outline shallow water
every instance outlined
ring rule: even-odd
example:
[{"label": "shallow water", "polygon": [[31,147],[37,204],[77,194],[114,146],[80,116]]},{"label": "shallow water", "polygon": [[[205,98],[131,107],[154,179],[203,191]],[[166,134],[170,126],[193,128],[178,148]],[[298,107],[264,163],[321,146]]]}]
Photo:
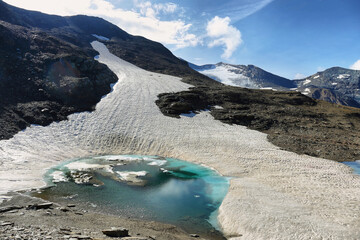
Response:
[{"label": "shallow water", "polygon": [[353,168],[355,173],[358,174],[360,174],[360,160],[353,162],[344,162],[344,164],[346,164],[348,166]]},{"label": "shallow water", "polygon": [[174,224],[189,232],[195,232],[201,234],[214,235],[214,239],[221,239],[221,235],[215,230],[218,229],[216,212],[228,190],[229,184],[229,179],[221,176],[211,169],[198,165],[176,159],[158,157],[154,156],[122,156],[102,156],[71,160],[49,170],[45,175],[45,179],[52,188],[46,188],[33,195],[52,201],[70,200],[93,210],[122,216],[150,220]]}]

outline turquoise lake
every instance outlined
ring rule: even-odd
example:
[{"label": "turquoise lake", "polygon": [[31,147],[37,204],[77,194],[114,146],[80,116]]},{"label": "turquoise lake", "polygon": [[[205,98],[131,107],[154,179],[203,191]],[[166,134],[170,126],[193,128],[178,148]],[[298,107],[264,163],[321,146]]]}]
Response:
[{"label": "turquoise lake", "polygon": [[45,174],[45,179],[49,187],[33,195],[52,201],[74,202],[94,211],[138,219],[151,220],[173,224],[180,227],[189,232],[195,232],[212,239],[223,239],[222,235],[218,232],[217,211],[228,190],[229,184],[229,179],[218,174],[213,170],[203,166],[176,159],[155,156],[113,155],[76,159],[66,162],[52,168]]}]

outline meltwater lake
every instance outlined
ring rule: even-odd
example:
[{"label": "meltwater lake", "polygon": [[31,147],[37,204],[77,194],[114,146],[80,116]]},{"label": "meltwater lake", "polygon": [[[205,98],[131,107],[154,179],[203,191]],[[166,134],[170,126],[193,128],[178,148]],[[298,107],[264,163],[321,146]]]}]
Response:
[{"label": "meltwater lake", "polygon": [[75,203],[94,211],[138,219],[151,220],[173,224],[189,232],[214,235],[215,239],[222,239],[217,221],[217,211],[228,190],[229,184],[229,178],[221,176],[215,171],[203,166],[176,159],[153,156],[127,155],[107,155],[76,159],[70,160],[52,168],[44,175],[48,186],[32,195],[51,201],[61,201]]},{"label": "meltwater lake", "polygon": [[360,160],[356,160],[358,161],[350,162],[345,162],[343,163],[350,167],[354,169],[354,173],[359,174],[360,174]]}]

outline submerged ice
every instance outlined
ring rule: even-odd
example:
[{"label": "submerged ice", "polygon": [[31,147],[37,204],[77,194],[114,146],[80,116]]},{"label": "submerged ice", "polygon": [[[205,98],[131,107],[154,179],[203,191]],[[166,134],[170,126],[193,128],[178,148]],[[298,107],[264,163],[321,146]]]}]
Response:
[{"label": "submerged ice", "polygon": [[[45,175],[46,182],[53,187],[43,189],[37,196],[49,199],[67,198],[76,194],[75,201],[96,205],[98,209],[110,213],[116,213],[127,216],[171,223],[191,230],[193,224],[204,227],[205,231],[213,227],[218,228],[217,219],[217,210],[228,191],[229,183],[228,178],[220,176],[213,170],[203,166],[175,159],[152,156],[109,155],[75,159],[61,164],[50,169]],[[189,219],[189,224],[184,220]]]}]

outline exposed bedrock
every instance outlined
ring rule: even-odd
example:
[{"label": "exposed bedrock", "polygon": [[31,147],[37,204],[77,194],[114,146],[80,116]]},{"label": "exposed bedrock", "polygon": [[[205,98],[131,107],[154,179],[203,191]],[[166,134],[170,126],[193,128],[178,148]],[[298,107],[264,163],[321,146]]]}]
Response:
[{"label": "exposed bedrock", "polygon": [[227,86],[194,87],[187,91],[160,94],[156,103],[164,115],[178,118],[182,113],[197,112],[204,110],[211,110],[210,114],[216,119],[228,124],[236,124],[245,126],[269,134],[267,139],[281,148],[298,153],[340,161],[354,161],[360,158],[360,110],[355,108],[341,106],[322,101],[315,100],[296,92],[274,92],[270,90],[263,91]]},{"label": "exposed bedrock", "polygon": [[111,91],[110,84],[117,81],[116,75],[105,66],[93,59],[97,52],[77,47],[56,37],[52,34],[37,29],[27,28],[0,21],[0,63],[0,139],[7,139],[30,124],[47,125],[54,121],[64,120],[71,113],[82,111],[92,111],[103,96]]}]

